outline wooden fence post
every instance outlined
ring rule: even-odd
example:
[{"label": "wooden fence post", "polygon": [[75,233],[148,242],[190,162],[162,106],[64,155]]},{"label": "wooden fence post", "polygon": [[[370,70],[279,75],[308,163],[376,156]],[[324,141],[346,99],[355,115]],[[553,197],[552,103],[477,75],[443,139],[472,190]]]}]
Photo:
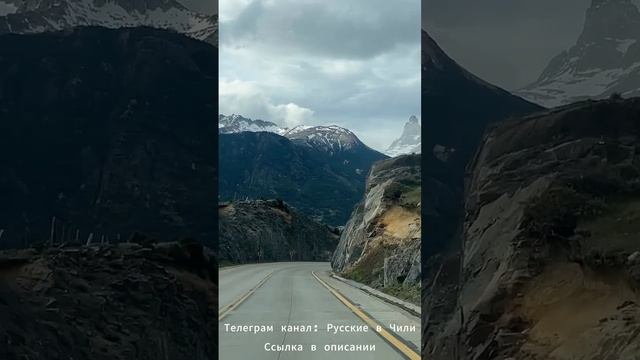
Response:
[{"label": "wooden fence post", "polygon": [[51,224],[50,237],[49,242],[49,246],[53,246],[55,241],[55,230],[56,218],[54,215],[52,218]]}]

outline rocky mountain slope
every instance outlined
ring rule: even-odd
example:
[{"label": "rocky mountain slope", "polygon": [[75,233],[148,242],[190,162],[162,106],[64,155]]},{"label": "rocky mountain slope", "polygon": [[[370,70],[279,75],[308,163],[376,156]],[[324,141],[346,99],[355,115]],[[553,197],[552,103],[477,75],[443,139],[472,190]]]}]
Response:
[{"label": "rocky mountain slope", "polygon": [[404,125],[403,132],[400,137],[393,142],[385,152],[386,155],[393,157],[401,155],[414,153],[417,154],[421,153],[421,126],[419,121],[416,116],[411,116],[408,122]]},{"label": "rocky mountain slope", "polygon": [[447,56],[434,40],[423,30],[422,37],[422,99],[423,153],[434,156],[454,168],[457,174],[456,182],[461,185],[465,166],[475,152],[487,124],[513,116],[525,114],[540,110],[541,108],[492,85],[485,82],[468,72]]},{"label": "rocky mountain slope", "polygon": [[289,139],[296,144],[309,147],[317,151],[325,152],[333,156],[339,156],[352,152],[366,149],[372,152],[374,151],[361,142],[357,136],[348,129],[333,125],[328,126],[298,126],[286,131],[283,136]]},{"label": "rocky mountain slope", "polygon": [[136,231],[158,238],[171,239],[190,236],[209,244],[215,243],[216,190],[212,182],[216,178],[217,50],[213,46],[172,32],[146,28],[125,29],[79,28],[68,32],[0,36],[0,119],[0,230],[4,230],[0,240],[0,246],[14,246],[29,243],[50,241],[53,226],[55,242],[86,242],[93,233],[93,241],[127,239]]},{"label": "rocky mountain slope", "polygon": [[558,55],[550,62],[537,81],[521,90],[517,93],[534,102],[550,107],[567,104],[588,98],[601,99],[617,93],[627,97],[640,96],[640,10],[631,0],[593,0],[587,12],[583,31],[575,45]]},{"label": "rocky mountain slope", "polygon": [[217,323],[215,315],[217,311],[217,266],[202,247],[193,243],[184,242],[159,245],[126,244],[69,248],[51,248],[40,251],[24,250],[0,251],[0,359],[24,359],[131,360],[181,359],[208,360],[217,359]]},{"label": "rocky mountain slope", "polygon": [[240,115],[235,114],[228,116],[221,114],[218,117],[218,128],[219,133],[224,134],[247,132],[270,132],[282,135],[286,132],[286,129],[281,128],[276,124],[272,122],[260,120],[254,120],[246,118]]},{"label": "rocky mountain slope", "polygon": [[200,14],[188,9],[175,0],[141,0],[137,1],[115,0],[111,1],[95,0],[46,0],[34,1],[12,0],[2,0],[0,4],[0,34],[12,33],[21,34],[27,34],[66,30],[81,26],[97,26],[111,28],[149,27],[172,30],[200,40],[207,41],[213,44],[217,44],[217,15]]},{"label": "rocky mountain slope", "polygon": [[[428,234],[422,248],[424,274],[436,274],[427,268],[433,263],[430,258],[447,250],[456,241],[452,238],[459,229],[463,212],[463,188],[465,168],[475,152],[486,128],[491,123],[501,121],[522,114],[526,114],[541,110],[541,108],[483,81],[471,74],[450,58],[424,30],[422,36],[422,146],[424,150],[422,158],[423,164],[423,218]],[[436,265],[443,259],[434,259]]]},{"label": "rocky mountain slope", "polygon": [[280,200],[254,200],[219,204],[219,262],[238,263],[280,261],[328,261],[339,237],[337,229],[318,223],[307,217]]},{"label": "rocky mountain slope", "polygon": [[[352,214],[341,236],[340,241],[331,259],[332,268],[348,277],[371,286],[385,290],[393,289],[396,293],[398,286],[415,289],[414,294],[419,293],[420,286],[421,264],[420,260],[421,224],[420,204],[421,200],[421,155],[405,155],[375,163],[369,175],[364,196]],[[419,302],[419,296],[411,300]]]},{"label": "rocky mountain slope", "polygon": [[320,126],[315,126],[301,125],[291,128],[283,128],[272,122],[257,119],[253,120],[236,114],[229,116],[223,115],[219,115],[219,134],[231,134],[247,132],[267,132],[277,134],[287,138],[296,144],[314,149],[314,150],[327,153],[331,156],[339,156],[350,151],[368,148],[354,133],[347,129],[336,125]]},{"label": "rocky mountain slope", "polygon": [[244,132],[232,134],[220,134],[219,139],[220,168],[219,191],[220,199],[224,201],[238,199],[280,198],[316,220],[336,226],[341,226],[345,224],[355,204],[359,201],[364,189],[366,176],[372,164],[387,157],[369,148],[346,129],[334,129],[330,127],[315,127],[311,128],[294,129],[284,136],[266,132]]},{"label": "rocky mountain slope", "polygon": [[640,244],[637,240],[640,233],[640,99],[581,103],[498,125],[488,132],[471,168],[466,191],[465,215],[457,256],[441,262],[427,290],[424,312],[431,315],[425,322],[425,356],[431,359],[543,359],[560,360],[633,359],[640,351]]}]

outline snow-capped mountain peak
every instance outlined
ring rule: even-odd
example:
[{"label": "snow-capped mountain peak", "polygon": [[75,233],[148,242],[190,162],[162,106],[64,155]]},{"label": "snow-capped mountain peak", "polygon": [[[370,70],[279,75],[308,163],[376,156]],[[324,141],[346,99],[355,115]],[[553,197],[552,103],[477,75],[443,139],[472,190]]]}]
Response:
[{"label": "snow-capped mountain peak", "polygon": [[328,126],[297,126],[286,132],[282,135],[293,141],[300,142],[314,148],[332,153],[337,153],[349,150],[361,145],[364,146],[354,133],[347,129],[336,125],[330,125]]},{"label": "snow-capped mountain peak", "polygon": [[281,128],[276,124],[272,122],[260,120],[259,119],[253,120],[239,115],[233,114],[229,116],[223,115],[219,115],[218,125],[219,133],[224,134],[246,132],[270,132],[282,135],[286,132],[286,129]]},{"label": "snow-capped mountain peak", "polygon": [[18,4],[13,3],[9,0],[3,1],[0,0],[0,17],[3,16],[16,13],[18,10]]},{"label": "snow-capped mountain peak", "polygon": [[419,121],[416,116],[411,116],[408,122],[404,126],[403,132],[401,136],[393,142],[385,152],[386,155],[393,157],[405,154],[417,153],[421,153],[421,126]]},{"label": "snow-capped mountain peak", "polygon": [[79,26],[99,26],[109,28],[121,28],[146,26],[156,28],[172,30],[194,38],[212,43],[217,43],[217,15],[210,15],[202,14],[189,10],[176,0],[107,0],[0,0],[0,33],[17,33],[21,34],[46,32],[63,30]]},{"label": "snow-capped mountain peak", "polygon": [[312,126],[306,125],[301,125],[291,128],[283,128],[272,122],[260,120],[254,120],[246,118],[240,115],[219,115],[219,123],[218,128],[219,134],[225,134],[247,132],[269,132],[277,134],[286,138],[297,144],[334,155],[344,153],[359,148],[365,148],[369,151],[374,151],[361,142],[357,136],[348,129],[335,125]]},{"label": "snow-capped mountain peak", "polygon": [[640,12],[635,4],[630,0],[593,0],[587,12],[583,30],[575,45],[558,55],[552,60],[536,82],[519,91],[518,94],[532,101],[548,107],[554,107],[590,98],[597,99],[605,98],[615,93],[630,97],[640,95]]}]

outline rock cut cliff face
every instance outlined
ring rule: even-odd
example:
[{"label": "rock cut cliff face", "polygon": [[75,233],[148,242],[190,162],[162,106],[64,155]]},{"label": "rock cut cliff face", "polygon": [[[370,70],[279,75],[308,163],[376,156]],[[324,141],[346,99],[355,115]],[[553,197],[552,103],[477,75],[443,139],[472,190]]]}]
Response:
[{"label": "rock cut cliff face", "polygon": [[466,192],[465,217],[459,258],[439,267],[441,278],[430,291],[433,298],[456,295],[457,305],[444,308],[425,308],[425,312],[441,311],[437,319],[427,319],[425,349],[429,358],[438,359],[631,359],[640,352],[640,251],[640,99],[581,103],[497,126],[489,130],[470,170]]},{"label": "rock cut cliff face", "polygon": [[338,230],[317,222],[304,215],[281,200],[252,200],[219,204],[219,258],[220,262],[237,263],[272,261],[328,261],[338,241]]},{"label": "rock cut cliff face", "polygon": [[420,283],[421,266],[420,257],[421,221],[420,209],[421,197],[421,155],[405,155],[375,163],[368,178],[364,197],[353,212],[341,236],[340,241],[332,257],[332,266],[335,271],[343,273],[348,277],[374,287],[381,288],[398,285],[411,286]]}]

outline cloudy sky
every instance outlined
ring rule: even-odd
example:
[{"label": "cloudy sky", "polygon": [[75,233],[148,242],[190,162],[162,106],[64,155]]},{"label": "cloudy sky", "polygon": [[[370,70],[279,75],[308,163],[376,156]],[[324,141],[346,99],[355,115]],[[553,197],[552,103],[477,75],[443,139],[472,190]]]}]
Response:
[{"label": "cloudy sky", "polygon": [[581,32],[586,11],[592,0],[423,0],[422,15],[424,20],[423,25],[449,55],[473,73],[485,79],[510,90],[520,88],[534,81],[553,57],[573,44]]},{"label": "cloudy sky", "polygon": [[353,130],[367,145],[379,150],[385,149],[402,131],[404,124],[411,115],[420,115],[420,0],[225,0],[220,2],[219,12],[220,26],[220,113],[228,115],[233,113],[275,122],[282,126],[337,124]]}]

